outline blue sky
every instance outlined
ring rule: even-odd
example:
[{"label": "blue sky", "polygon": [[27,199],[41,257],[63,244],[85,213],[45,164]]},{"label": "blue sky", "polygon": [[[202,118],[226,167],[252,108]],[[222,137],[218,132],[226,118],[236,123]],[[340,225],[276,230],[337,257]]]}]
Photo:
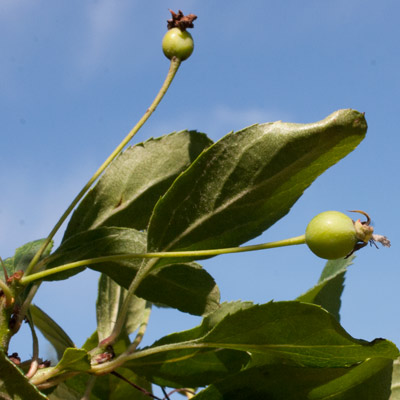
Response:
[{"label": "blue sky", "polygon": [[[168,8],[198,14],[194,30],[195,50],[191,58],[184,62],[167,96],[135,140],[140,141],[182,129],[195,129],[205,132],[215,141],[231,130],[238,130],[253,123],[274,121],[309,122],[320,120],[337,109],[352,108],[365,112],[369,127],[366,139],[354,152],[319,178],[296,204],[288,215],[252,243],[258,243],[302,234],[309,220],[320,211],[362,209],[372,216],[377,231],[393,240],[391,249],[364,248],[348,272],[342,303],[342,324],[351,335],[368,340],[383,336],[400,345],[400,321],[398,315],[398,292],[400,277],[398,265],[399,182],[398,132],[400,81],[399,23],[400,4],[394,0],[306,0],[230,2],[105,0],[85,1],[1,0],[0,5],[0,104],[1,139],[0,172],[0,254],[3,259],[12,255],[15,248],[26,242],[46,236],[77,192],[148,107],[163,80],[169,65],[161,50],[161,42],[169,15]],[[293,299],[316,283],[324,263],[303,246],[215,258],[203,264],[215,278],[222,292],[222,300],[251,300],[258,302]],[[60,323],[79,346],[95,328],[95,306],[97,274],[86,272],[67,282],[43,284],[35,301]],[[198,324],[200,319],[171,310],[155,310],[145,343],[150,343],[162,335]],[[31,349],[25,327],[9,350],[29,356]]]}]

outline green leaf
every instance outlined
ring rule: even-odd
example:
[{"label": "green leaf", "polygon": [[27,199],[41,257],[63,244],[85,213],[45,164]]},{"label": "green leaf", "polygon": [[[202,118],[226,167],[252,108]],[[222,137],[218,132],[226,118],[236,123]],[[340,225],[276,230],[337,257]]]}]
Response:
[{"label": "green leaf", "polygon": [[[250,358],[248,354],[244,352],[212,348],[204,350],[194,350],[190,349],[186,351],[174,350],[157,353],[153,356],[147,357],[143,360],[134,361],[132,369],[138,373],[145,376],[151,381],[162,386],[179,387],[194,387],[206,385],[213,381],[240,370],[248,362]],[[179,345],[179,343],[195,341],[203,337],[228,315],[242,309],[252,307],[252,303],[248,302],[241,302],[237,301],[232,303],[222,303],[218,309],[204,318],[201,325],[189,330],[168,335],[155,342],[149,349],[158,349],[164,348],[169,345]],[[131,362],[129,362],[124,365],[129,366]]]},{"label": "green leaf", "polygon": [[[114,326],[127,293],[127,291],[106,275],[100,274],[98,296],[96,306],[96,311],[98,328],[97,329],[99,341],[101,341],[106,338],[112,333]],[[147,302],[140,298],[134,296],[130,302],[129,309],[124,326],[127,336],[136,330],[143,320],[146,312]]]},{"label": "green leaf", "polygon": [[253,302],[246,302],[237,301],[233,302],[227,302],[221,303],[219,307],[210,314],[203,318],[202,323],[196,327],[185,331],[173,333],[162,338],[155,342],[152,347],[154,347],[188,341],[192,341],[204,337],[208,333],[227,316],[254,306]]},{"label": "green leaf", "polygon": [[70,347],[75,347],[74,343],[62,328],[48,315],[36,305],[31,305],[29,309],[34,324],[41,332],[46,339],[52,344],[55,349],[57,353],[58,359],[61,359],[65,350]]},{"label": "green leaf", "polygon": [[196,395],[193,399],[200,400],[245,400],[262,399],[285,400],[353,400],[358,399],[369,400],[387,400],[390,389],[390,369],[391,360],[379,358],[369,359],[357,366],[349,368],[302,368],[284,365],[260,366],[247,369],[211,385]]},{"label": "green leaf", "polygon": [[[382,339],[377,339],[371,342],[354,339],[343,329],[332,315],[318,306],[293,301],[251,306],[226,315],[213,327],[205,333],[206,329],[199,328],[169,337],[146,349],[136,352],[125,365],[138,373],[159,384],[171,384],[195,387],[210,384],[242,369],[247,357],[251,356],[251,361],[247,363],[247,367],[271,366],[282,365],[300,368],[346,368],[354,366],[371,358],[384,358],[392,360],[398,356],[398,351],[395,345]],[[184,338],[182,342],[172,342],[171,338],[177,340]],[[204,335],[191,340],[195,331],[195,335]]]},{"label": "green leaf", "polygon": [[[29,242],[20,247],[16,249],[14,256],[6,259],[4,262],[8,276],[12,275],[17,271],[25,271],[29,264],[32,259],[41,246],[45,239],[40,239],[30,242]],[[52,247],[52,242],[47,248],[42,257],[43,258],[49,254]],[[3,269],[4,268],[0,268],[0,279],[5,280]]]},{"label": "green leaf", "polygon": [[373,358],[367,360],[353,369],[345,375],[321,386],[312,390],[307,397],[311,400],[320,400],[324,399],[335,400],[371,399],[376,400],[386,400],[390,395],[390,386],[392,371],[392,360],[384,358]]},{"label": "green leaf", "polygon": [[213,142],[204,134],[193,131],[181,131],[141,143],[127,149],[112,163],[99,180],[96,186],[87,194],[74,213],[64,235],[64,241],[76,233],[102,226],[117,226],[133,228],[140,230],[146,228],[154,206],[179,174],[186,169],[201,152]]},{"label": "green leaf", "polygon": [[[149,301],[163,304],[196,315],[208,314],[219,306],[219,291],[214,280],[200,265],[193,263],[184,264],[179,263],[158,270],[146,277],[137,291],[137,295]],[[133,229],[123,228],[103,227],[77,234],[64,242],[50,258],[47,267],[49,269],[72,262],[98,257],[145,252],[146,234]],[[133,258],[128,260],[110,261],[88,265],[92,269],[104,273],[127,290],[144,260],[137,258]],[[83,267],[48,276],[45,280],[65,279],[70,276],[83,270]]]},{"label": "green leaf", "polygon": [[168,191],[157,203],[148,228],[148,251],[196,250],[237,246],[259,235],[286,214],[308,186],[323,172],[353,150],[365,136],[367,126],[363,114],[353,110],[339,110],[320,122],[309,124],[295,124],[278,122],[251,126],[241,131],[229,134],[202,153],[198,158],[185,172],[181,174]]},{"label": "green leaf", "polygon": [[76,371],[84,372],[90,370],[90,361],[89,356],[86,350],[82,349],[72,348],[67,348],[58,364],[55,367],[60,373],[68,371],[73,371],[78,372]]},{"label": "green leaf", "polygon": [[0,348],[0,398],[6,400],[45,400],[47,397],[40,393],[34,385],[30,384],[20,369],[6,356],[4,352]]},{"label": "green leaf", "polygon": [[340,321],[340,315],[341,297],[344,287],[345,274],[348,268],[352,263],[355,257],[353,254],[351,257],[335,260],[328,260],[319,280],[318,284],[302,295],[297,298],[298,301],[316,304],[321,306],[335,316],[338,321]]},{"label": "green leaf", "polygon": [[393,358],[397,357],[398,351],[393,343],[381,339],[377,339],[370,343],[352,338],[339,324],[331,314],[317,305],[295,302],[280,302],[254,306],[248,309],[239,311],[226,317],[211,331],[202,339],[202,343],[212,343],[214,347],[221,343],[225,347],[263,355],[269,358],[281,359],[287,364],[315,367],[347,367],[371,357],[382,357]]}]

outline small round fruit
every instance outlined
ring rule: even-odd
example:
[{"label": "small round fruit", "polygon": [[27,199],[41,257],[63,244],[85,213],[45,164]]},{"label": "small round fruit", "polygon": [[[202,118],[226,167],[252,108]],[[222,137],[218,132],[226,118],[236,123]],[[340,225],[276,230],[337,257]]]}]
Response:
[{"label": "small round fruit", "polygon": [[165,55],[169,60],[175,57],[182,61],[187,59],[192,53],[194,48],[194,44],[193,39],[190,33],[186,31],[182,31],[178,28],[175,27],[167,31],[167,32],[164,36],[162,43],[162,48]]},{"label": "small round fruit", "polygon": [[336,211],[327,211],[319,214],[313,218],[307,226],[305,236],[306,242],[311,251],[318,256],[325,259],[334,259],[343,258],[353,251],[358,240],[356,235],[356,231],[352,219],[343,213]]}]

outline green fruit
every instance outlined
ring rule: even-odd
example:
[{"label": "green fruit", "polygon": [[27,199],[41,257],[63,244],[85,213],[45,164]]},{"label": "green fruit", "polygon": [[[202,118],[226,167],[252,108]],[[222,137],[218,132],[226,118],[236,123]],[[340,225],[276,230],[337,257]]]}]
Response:
[{"label": "green fruit", "polygon": [[165,55],[169,60],[175,57],[182,61],[187,59],[192,53],[194,48],[194,44],[193,39],[190,33],[186,31],[182,31],[178,28],[173,28],[168,30],[163,39],[162,44],[162,48]]},{"label": "green fruit", "polygon": [[352,219],[345,214],[335,211],[326,211],[314,217],[307,226],[305,236],[306,242],[311,251],[318,256],[325,259],[336,259],[345,257],[353,251],[358,240],[356,235],[356,231]]}]

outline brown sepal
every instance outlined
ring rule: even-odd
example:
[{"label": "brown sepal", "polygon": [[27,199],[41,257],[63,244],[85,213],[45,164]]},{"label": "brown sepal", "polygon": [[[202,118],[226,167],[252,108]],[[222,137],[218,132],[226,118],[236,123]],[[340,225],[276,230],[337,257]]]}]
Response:
[{"label": "brown sepal", "polygon": [[197,16],[193,14],[189,14],[185,16],[181,10],[179,10],[178,13],[173,12],[175,11],[169,10],[171,12],[172,18],[168,20],[167,21],[167,26],[168,30],[169,30],[176,27],[180,29],[182,31],[184,31],[189,28],[193,28],[194,26],[193,21],[197,19]]}]

